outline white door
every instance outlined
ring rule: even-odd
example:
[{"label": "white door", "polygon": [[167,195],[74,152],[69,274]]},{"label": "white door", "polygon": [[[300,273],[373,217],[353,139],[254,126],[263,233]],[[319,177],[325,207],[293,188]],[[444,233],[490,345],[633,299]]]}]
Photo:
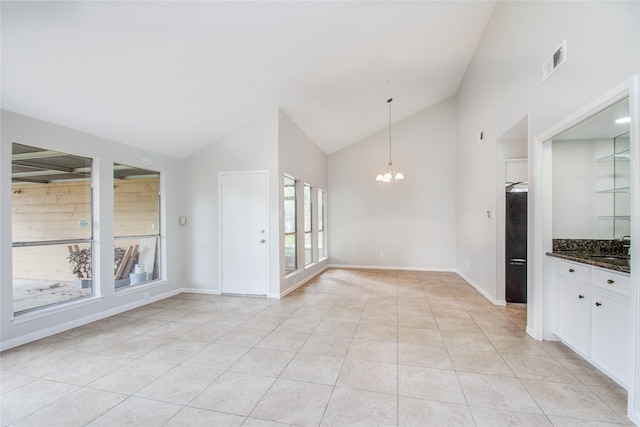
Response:
[{"label": "white door", "polygon": [[221,274],[222,292],[228,294],[267,295],[268,283],[268,176],[266,171],[256,171],[258,172],[220,173],[220,196]]}]

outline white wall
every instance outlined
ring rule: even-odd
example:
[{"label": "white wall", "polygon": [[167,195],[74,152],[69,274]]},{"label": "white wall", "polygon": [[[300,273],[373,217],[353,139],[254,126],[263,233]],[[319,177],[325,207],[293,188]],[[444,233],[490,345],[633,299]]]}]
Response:
[{"label": "white wall", "polygon": [[[458,112],[456,174],[457,187],[456,250],[457,270],[493,299],[497,297],[495,222],[486,219],[484,212],[496,206],[493,179],[496,173],[496,139],[523,117],[527,115],[530,166],[529,181],[529,195],[536,192],[534,177],[534,137],[538,135],[640,72],[640,2],[509,2],[497,3],[457,94]],[[541,82],[541,64],[566,39],[567,61],[545,82]],[[528,332],[541,337],[543,308],[529,303],[527,313]],[[630,390],[631,411],[636,421],[640,420],[640,374]],[[545,253],[533,253],[533,238],[543,232],[530,226],[528,263],[539,265]],[[529,285],[535,295],[539,293],[544,277],[536,277],[530,268]],[[480,129],[485,131],[485,143],[477,144]],[[539,208],[529,203],[529,218]],[[636,365],[639,355],[635,354]]]},{"label": "white wall", "polygon": [[[312,222],[314,247],[317,247],[318,218],[317,213],[317,188],[327,191],[327,176],[326,155],[320,149],[282,110],[279,115],[279,189],[280,229],[284,229],[283,199],[284,175],[286,174],[295,178],[300,182],[299,189],[299,208],[302,208],[302,185],[306,183],[312,186]],[[297,246],[298,252],[298,270],[285,276],[284,257],[280,257],[281,286],[280,294],[285,294],[299,286],[328,265],[328,259],[318,260],[314,249],[314,263],[306,267],[304,265],[303,215],[302,209],[298,209],[298,221],[299,229]],[[284,235],[280,233],[280,247],[284,254]],[[328,199],[330,204],[331,194],[327,194]]]},{"label": "white wall", "polygon": [[[466,277],[492,298],[497,298],[496,273],[496,221],[487,218],[485,211],[496,208],[495,186],[496,164],[496,139],[526,115],[529,119],[528,140],[625,80],[639,71],[639,37],[638,2],[498,2],[457,94],[456,221],[456,267]],[[541,83],[541,64],[564,40],[567,44],[567,61],[547,82]],[[485,142],[478,143],[479,130],[484,130]]]},{"label": "white wall", "polygon": [[[0,152],[0,246],[0,275],[1,349],[8,348],[124,311],[177,292],[182,285],[182,258],[183,230],[179,229],[178,220],[184,200],[181,161],[155,153],[148,152],[116,142],[6,111],[1,111],[2,128]],[[69,305],[48,308],[13,319],[11,259],[12,248],[11,231],[11,157],[12,141],[93,158],[95,181],[102,191],[94,192],[100,196],[94,200],[95,221],[101,226],[95,227],[97,247],[96,256],[100,257],[101,262],[94,270],[94,286],[99,287],[100,297],[77,301]],[[113,162],[161,171],[161,191],[163,195],[161,213],[164,220],[162,233],[165,237],[162,249],[166,259],[163,263],[165,280],[150,285],[141,285],[116,292],[113,288],[113,191],[103,191],[113,188]],[[151,166],[142,165],[141,160],[143,156],[150,156],[153,162]],[[99,269],[99,265],[109,267]]]},{"label": "white wall", "polygon": [[613,153],[613,139],[593,139],[589,140],[554,140],[552,144],[553,166],[552,165],[553,183],[553,237],[563,239],[613,239],[613,222],[608,220],[598,220],[597,216],[613,215],[613,194],[597,194],[597,191],[609,189],[614,187],[613,171],[613,161],[605,162],[597,162],[598,159]]},{"label": "white wall", "polygon": [[[269,296],[278,297],[287,293],[326,266],[327,261],[318,262],[284,278],[284,259],[280,255],[284,250],[284,241],[280,231],[283,226],[283,177],[286,173],[317,188],[327,188],[326,167],[326,156],[280,109],[274,109],[270,113],[210,145],[185,159],[185,214],[188,218],[185,248],[185,288],[200,292],[221,293],[219,278],[218,213],[218,172],[225,171],[269,170],[270,232],[270,279]],[[303,260],[303,251],[299,256]]]},{"label": "white wall", "polygon": [[329,243],[330,265],[449,270],[455,268],[455,126],[456,104],[452,98],[416,114],[392,126],[392,154],[394,166],[402,168],[405,180],[388,183],[376,182],[375,177],[387,165],[389,153],[388,129],[383,130],[352,145],[328,156],[329,195]]},{"label": "white wall", "polygon": [[280,180],[278,170],[278,121],[277,110],[273,109],[270,113],[235,132],[213,143],[185,159],[185,185],[183,189],[185,196],[184,214],[188,219],[186,230],[187,235],[184,250],[184,287],[203,292],[221,293],[221,286],[219,282],[218,189],[218,172],[269,170],[269,186],[270,208],[269,216],[270,286],[270,295],[279,292],[279,219],[278,193]]}]

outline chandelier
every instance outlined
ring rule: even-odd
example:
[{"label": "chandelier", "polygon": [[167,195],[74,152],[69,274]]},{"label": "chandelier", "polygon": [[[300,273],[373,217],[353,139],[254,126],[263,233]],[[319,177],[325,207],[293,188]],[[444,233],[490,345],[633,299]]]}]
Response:
[{"label": "chandelier", "polygon": [[399,180],[404,179],[404,176],[400,169],[395,169],[394,171],[391,153],[391,103],[393,100],[393,98],[389,98],[387,102],[389,106],[389,159],[388,164],[385,171],[380,173],[376,177],[376,181],[385,182],[391,182],[392,179]]}]

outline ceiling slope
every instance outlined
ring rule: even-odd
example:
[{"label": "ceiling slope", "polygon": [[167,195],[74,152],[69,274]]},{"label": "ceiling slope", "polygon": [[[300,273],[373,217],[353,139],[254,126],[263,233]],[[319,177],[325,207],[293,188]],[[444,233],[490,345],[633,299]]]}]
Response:
[{"label": "ceiling slope", "polygon": [[279,106],[327,155],[386,127],[388,119],[386,99],[394,96],[394,121],[400,120],[452,96],[456,92],[494,6],[494,1],[358,2],[154,2],[21,2],[1,1],[2,70],[1,108],[178,158],[185,157]]}]

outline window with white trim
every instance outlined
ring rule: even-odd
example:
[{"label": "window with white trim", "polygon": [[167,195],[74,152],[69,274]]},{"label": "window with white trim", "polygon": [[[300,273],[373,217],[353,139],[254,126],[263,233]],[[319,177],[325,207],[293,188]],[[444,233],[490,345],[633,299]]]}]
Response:
[{"label": "window with white trim", "polygon": [[71,154],[17,143],[12,144],[12,236],[13,312],[19,314],[88,297],[94,294],[92,270],[94,235],[93,228],[92,159]]},{"label": "window with white trim", "polygon": [[326,242],[325,226],[326,220],[325,221],[326,213],[326,194],[324,190],[318,188],[318,224],[317,251],[318,261],[326,257],[327,257]]},{"label": "window with white trim", "polygon": [[160,219],[160,173],[155,171],[115,163],[113,168],[114,180],[114,278],[116,290],[161,279],[160,252],[160,232],[161,228]]},{"label": "window with white trim", "polygon": [[305,267],[313,262],[313,238],[312,209],[313,205],[312,200],[312,187],[308,184],[304,183],[304,250]]},{"label": "window with white trim", "polygon": [[297,269],[297,232],[296,191],[296,181],[294,178],[284,175],[284,244],[285,266],[285,273],[291,273]]}]

